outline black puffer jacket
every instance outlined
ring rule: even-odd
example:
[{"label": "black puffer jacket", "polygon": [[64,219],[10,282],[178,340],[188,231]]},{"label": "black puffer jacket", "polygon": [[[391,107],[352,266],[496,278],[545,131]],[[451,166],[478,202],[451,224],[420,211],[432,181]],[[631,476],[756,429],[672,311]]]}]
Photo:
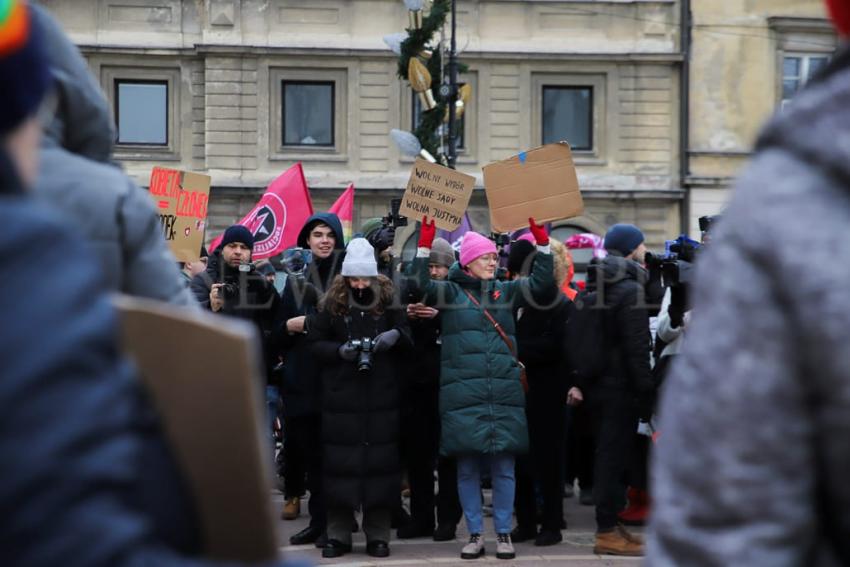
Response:
[{"label": "black puffer jacket", "polygon": [[650,356],[652,346],[649,325],[646,286],[648,275],[645,269],[635,262],[619,256],[610,255],[591,267],[592,275],[590,288],[595,288],[599,298],[608,309],[606,315],[607,341],[610,357],[604,377],[595,385],[608,388],[612,387],[647,396],[654,391],[655,385],[651,375]]},{"label": "black puffer jacket", "polygon": [[[390,508],[398,504],[400,475],[399,452],[399,383],[409,362],[402,358],[403,353],[408,351],[411,345],[405,312],[391,309],[377,318],[366,312],[353,307],[348,316],[334,316],[325,310],[312,318],[308,338],[313,345],[313,353],[321,361],[323,458],[325,495],[328,507],[354,508],[358,506]],[[371,338],[391,329],[398,329],[402,335],[392,350],[373,354],[373,366],[371,372],[359,372],[355,363],[341,359],[338,354],[339,347],[350,339]]]}]

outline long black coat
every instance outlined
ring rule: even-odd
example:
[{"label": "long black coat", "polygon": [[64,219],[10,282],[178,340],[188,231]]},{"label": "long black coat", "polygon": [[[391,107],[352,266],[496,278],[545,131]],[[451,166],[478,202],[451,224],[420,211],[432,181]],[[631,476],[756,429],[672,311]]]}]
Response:
[{"label": "long black coat", "polygon": [[[345,317],[332,315],[325,310],[311,318],[308,339],[313,345],[313,352],[320,359],[322,367],[322,429],[325,496],[328,508],[392,507],[398,503],[400,480],[399,447],[399,384],[404,372],[402,355],[410,350],[411,342],[404,311],[390,310],[377,318],[366,312],[355,308]],[[391,351],[373,354],[373,366],[371,372],[358,372],[356,363],[341,359],[338,354],[339,347],[350,339],[373,338],[378,334],[394,328],[400,331],[401,337]]]}]

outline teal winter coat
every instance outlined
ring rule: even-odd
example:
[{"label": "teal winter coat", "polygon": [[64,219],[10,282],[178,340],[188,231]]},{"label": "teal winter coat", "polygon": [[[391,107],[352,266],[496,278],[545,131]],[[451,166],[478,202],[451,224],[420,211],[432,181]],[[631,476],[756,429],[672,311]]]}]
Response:
[{"label": "teal winter coat", "polygon": [[469,291],[496,320],[515,345],[513,308],[531,301],[545,305],[557,297],[552,255],[538,253],[530,277],[512,281],[481,280],[468,275],[457,262],[451,267],[447,281],[434,281],[429,278],[427,257],[415,259],[414,272],[425,295],[424,302],[441,310],[442,338],[439,407],[441,419],[441,451],[442,455],[520,454],[528,451],[528,437],[525,413],[525,397],[521,386],[519,366],[504,341],[480,308],[471,302],[464,290]]}]

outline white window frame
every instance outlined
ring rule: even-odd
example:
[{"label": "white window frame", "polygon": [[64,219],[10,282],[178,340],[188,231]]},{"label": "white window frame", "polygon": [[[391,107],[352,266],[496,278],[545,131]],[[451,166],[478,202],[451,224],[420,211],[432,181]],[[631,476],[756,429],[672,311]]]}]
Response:
[{"label": "white window frame", "polygon": [[[829,59],[829,54],[821,52],[783,52],[781,62],[780,92],[781,102],[781,108],[785,109],[791,101],[794,95],[790,98],[784,98],[784,83],[786,79],[793,78],[799,81],[795,94],[801,90],[811,78],[810,73],[810,64],[812,59],[819,59],[824,58]],[[787,77],[785,74],[785,61],[790,58],[796,58],[801,61],[799,77]]]}]

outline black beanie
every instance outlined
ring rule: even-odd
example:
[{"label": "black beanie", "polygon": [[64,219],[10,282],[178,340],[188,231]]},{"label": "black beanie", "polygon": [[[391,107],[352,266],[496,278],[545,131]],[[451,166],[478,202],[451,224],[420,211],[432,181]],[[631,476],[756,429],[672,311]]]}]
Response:
[{"label": "black beanie", "polygon": [[530,270],[532,263],[529,258],[536,253],[536,246],[527,240],[519,240],[511,243],[507,264],[507,268],[511,275],[526,275]]},{"label": "black beanie", "polygon": [[220,246],[222,248],[231,243],[237,242],[245,244],[249,249],[253,250],[254,242],[253,234],[243,225],[233,225],[226,229],[226,230],[221,241]]}]

